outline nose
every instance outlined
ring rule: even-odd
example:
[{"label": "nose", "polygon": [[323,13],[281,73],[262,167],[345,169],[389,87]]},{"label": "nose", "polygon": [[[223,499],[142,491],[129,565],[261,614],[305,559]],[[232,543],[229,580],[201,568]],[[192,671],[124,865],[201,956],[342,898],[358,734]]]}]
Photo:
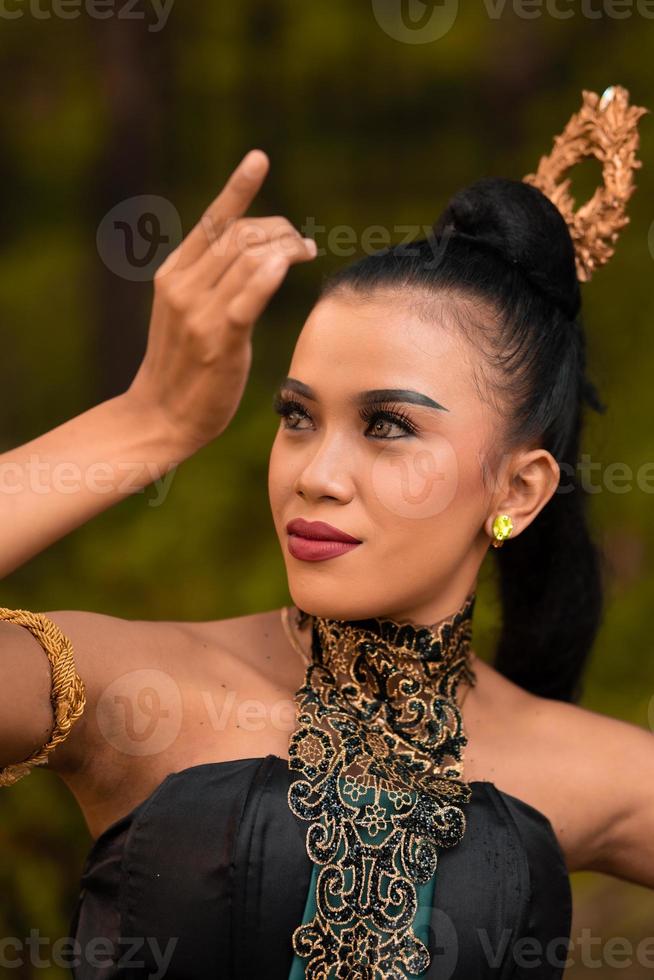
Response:
[{"label": "nose", "polygon": [[325,439],[320,447],[311,452],[310,456],[300,468],[295,483],[295,492],[304,499],[317,500],[330,499],[345,503],[351,500],[354,492],[353,465],[352,453],[346,451],[342,441],[333,438],[329,443]]}]

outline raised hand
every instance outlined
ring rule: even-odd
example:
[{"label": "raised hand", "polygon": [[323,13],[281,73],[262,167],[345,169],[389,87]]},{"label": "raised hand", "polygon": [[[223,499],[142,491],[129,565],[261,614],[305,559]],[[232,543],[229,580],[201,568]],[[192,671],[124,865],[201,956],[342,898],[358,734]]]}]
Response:
[{"label": "raised hand", "polygon": [[126,394],[150,413],[159,412],[178,438],[194,452],[221,434],[235,415],[246,385],[252,359],[252,336],[254,324],[279,286],[291,264],[316,257],[316,243],[303,237],[284,216],[249,218],[243,216],[261,186],[270,166],[265,152],[255,148],[245,156],[194,228],[158,269],[154,277],[154,299],[145,356]]}]

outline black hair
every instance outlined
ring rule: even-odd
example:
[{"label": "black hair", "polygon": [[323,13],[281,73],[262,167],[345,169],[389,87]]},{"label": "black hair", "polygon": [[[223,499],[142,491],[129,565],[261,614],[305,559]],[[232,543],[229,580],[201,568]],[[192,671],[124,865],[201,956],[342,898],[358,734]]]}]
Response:
[{"label": "black hair", "polygon": [[602,413],[606,410],[586,372],[586,347],[581,315],[581,297],[571,233],[558,208],[538,188],[519,180],[487,176],[455,193],[425,238],[406,245],[392,245],[358,259],[324,277],[318,299],[345,289],[367,298],[379,288],[398,293],[423,315],[429,316],[435,298],[445,301],[459,328],[481,348],[493,369],[483,374],[483,387],[507,421],[500,452],[523,446],[543,447],[558,461],[561,471],[558,489],[528,527],[493,551],[496,556],[502,623],[492,666],[512,681],[538,696],[577,702],[582,695],[582,675],[600,625],[604,605],[603,554],[591,535],[586,514],[587,490],[576,478],[584,405]]}]

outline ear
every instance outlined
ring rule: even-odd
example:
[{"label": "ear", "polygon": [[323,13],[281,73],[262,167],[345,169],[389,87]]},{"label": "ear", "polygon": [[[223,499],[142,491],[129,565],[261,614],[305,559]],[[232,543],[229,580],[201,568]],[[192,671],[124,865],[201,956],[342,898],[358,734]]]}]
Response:
[{"label": "ear", "polygon": [[543,449],[536,449],[516,455],[506,470],[502,488],[494,498],[493,510],[486,520],[485,529],[490,539],[494,537],[492,528],[493,522],[498,514],[509,514],[513,523],[512,539],[514,538],[530,524],[551,498],[559,484],[560,476],[560,466],[549,452]]}]

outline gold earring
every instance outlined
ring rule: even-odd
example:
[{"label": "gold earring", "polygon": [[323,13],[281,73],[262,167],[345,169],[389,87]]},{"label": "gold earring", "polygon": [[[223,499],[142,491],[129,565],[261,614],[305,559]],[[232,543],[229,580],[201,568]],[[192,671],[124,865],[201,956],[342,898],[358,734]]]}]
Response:
[{"label": "gold earring", "polygon": [[492,541],[492,546],[496,548],[502,547],[505,539],[509,537],[513,529],[513,524],[509,515],[503,514],[496,517],[492,526],[494,537]]}]

